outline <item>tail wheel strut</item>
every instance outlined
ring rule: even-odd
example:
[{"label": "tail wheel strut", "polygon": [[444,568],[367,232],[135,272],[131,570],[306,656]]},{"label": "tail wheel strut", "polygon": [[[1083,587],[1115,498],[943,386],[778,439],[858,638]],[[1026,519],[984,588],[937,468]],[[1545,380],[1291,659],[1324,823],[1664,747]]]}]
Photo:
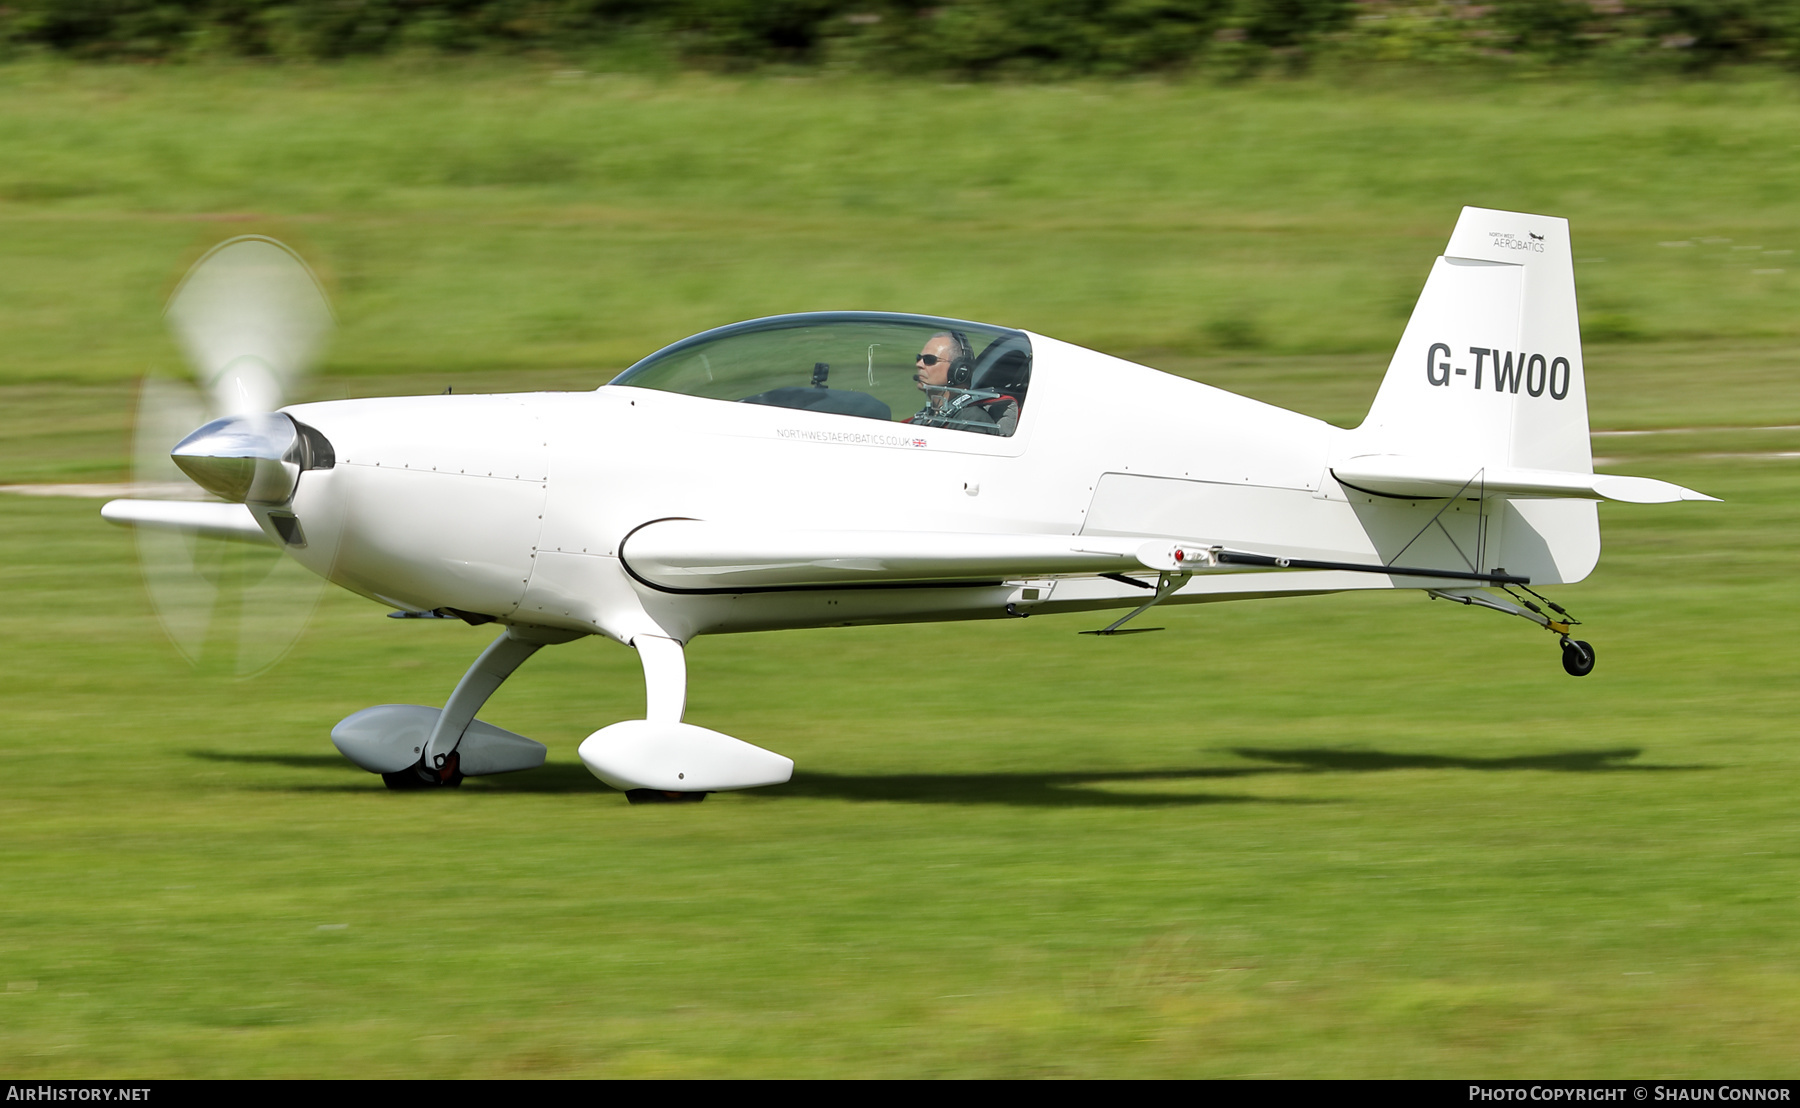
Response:
[{"label": "tail wheel strut", "polygon": [[1561,606],[1526,586],[1520,586],[1555,612],[1555,617],[1546,614],[1538,604],[1520,595],[1509,586],[1501,586],[1512,600],[1503,600],[1491,594],[1473,589],[1429,590],[1428,595],[1434,599],[1446,599],[1466,605],[1479,606],[1527,619],[1559,636],[1563,669],[1570,675],[1580,677],[1592,672],[1596,663],[1595,651],[1589,642],[1570,638],[1571,629],[1582,623]]}]

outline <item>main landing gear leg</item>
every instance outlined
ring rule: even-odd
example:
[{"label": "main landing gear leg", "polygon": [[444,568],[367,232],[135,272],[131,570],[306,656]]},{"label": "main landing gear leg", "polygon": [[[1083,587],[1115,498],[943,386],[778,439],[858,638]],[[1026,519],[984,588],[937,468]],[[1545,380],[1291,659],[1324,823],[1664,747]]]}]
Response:
[{"label": "main landing gear leg", "polygon": [[365,708],[339,721],[331,730],[331,742],[351,763],[380,776],[391,790],[457,787],[465,776],[504,774],[543,766],[548,749],[541,743],[474,718],[491,695],[523,662],[543,646],[580,639],[583,633],[551,628],[514,625],[488,646],[460,680],[443,708],[412,704],[385,704]]},{"label": "main landing gear leg", "polygon": [[558,635],[531,634],[518,628],[509,628],[483,651],[458,683],[435,722],[416,765],[394,773],[381,774],[390,789],[458,787],[463,781],[458,750],[466,731],[480,709],[507,678],[534,653],[550,641],[562,641]]},{"label": "main landing gear leg", "polygon": [[632,645],[638,652],[644,672],[646,691],[646,720],[658,723],[680,723],[684,714],[687,678],[684,647],[676,640],[660,636],[638,635],[632,641]]},{"label": "main landing gear leg", "polygon": [[1592,672],[1596,663],[1595,651],[1588,642],[1571,638],[1571,628],[1581,623],[1559,605],[1536,593],[1531,594],[1549,606],[1561,619],[1554,619],[1546,615],[1537,604],[1514,593],[1508,592],[1519,603],[1501,599],[1489,593],[1472,589],[1429,590],[1428,595],[1434,599],[1446,599],[1466,605],[1480,606],[1530,620],[1559,636],[1563,667],[1570,675],[1580,677]]},{"label": "main landing gear leg", "polygon": [[794,769],[791,759],[723,734],[683,722],[687,678],[683,643],[664,635],[638,634],[631,639],[645,671],[646,718],[615,723],[591,734],[579,747],[579,756],[591,772],[604,783],[625,793],[632,804],[700,801],[708,792],[762,787],[788,782]]},{"label": "main landing gear leg", "polygon": [[[661,636],[637,635],[631,643],[638,652],[644,672],[646,691],[646,721],[653,723],[680,724],[685,711],[686,675],[684,646],[679,642]],[[639,788],[625,790],[630,804],[697,802],[705,799],[706,793]]]},{"label": "main landing gear leg", "polygon": [[457,748],[468,726],[479,710],[507,678],[544,644],[515,638],[510,628],[486,648],[460,680],[447,701],[425,745],[416,773],[427,786],[436,785],[454,787],[460,784],[463,776],[459,770]]}]

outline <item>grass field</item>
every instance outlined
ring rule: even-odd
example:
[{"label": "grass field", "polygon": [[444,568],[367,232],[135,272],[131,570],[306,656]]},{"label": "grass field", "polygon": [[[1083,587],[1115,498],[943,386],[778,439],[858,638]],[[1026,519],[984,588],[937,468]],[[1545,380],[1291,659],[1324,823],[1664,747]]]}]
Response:
[{"label": "grass field", "polygon": [[316,394],[586,386],[686,331],[761,312],[853,305],[944,312],[1035,327],[1351,425],[1361,418],[1416,290],[1463,202],[1551,211],[1575,222],[1595,427],[1670,433],[1596,437],[1607,466],[1710,491],[1724,504],[1601,508],[1607,550],[1593,579],[1555,594],[1588,621],[1600,668],[1579,682],[1560,672],[1552,639],[1519,621],[1408,597],[1354,596],[1176,610],[1165,634],[1096,641],[1081,618],[718,637],[694,644],[689,718],[795,757],[792,785],[677,807],[631,807],[581,768],[574,747],[589,731],[642,710],[632,652],[591,640],[545,651],[502,690],[482,716],[551,744],[547,767],[441,794],[392,794],[330,749],[329,725],[373,702],[441,702],[488,629],[396,623],[348,594],[330,595],[292,655],[254,682],[188,669],[162,639],[139,584],[130,537],[97,521],[97,502],[0,494],[0,772],[0,1071],[12,1076],[1792,1076],[1800,1059],[1800,831],[1793,540],[1800,522],[1800,458],[1800,416],[1795,370],[1800,104],[1793,85],[1328,87],[1323,85],[978,87],[595,77],[514,66],[422,71],[396,65],[352,70],[0,68],[0,483],[121,479],[134,377],[175,365],[155,312],[186,256],[241,227],[301,238],[333,283],[343,327]]}]

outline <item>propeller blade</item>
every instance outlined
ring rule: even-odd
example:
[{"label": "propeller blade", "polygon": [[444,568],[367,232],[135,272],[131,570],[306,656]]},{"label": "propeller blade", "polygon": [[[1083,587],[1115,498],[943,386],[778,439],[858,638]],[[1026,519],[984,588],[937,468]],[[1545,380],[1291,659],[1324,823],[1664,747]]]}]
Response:
[{"label": "propeller blade", "polygon": [[[330,334],[334,320],[320,284],[297,254],[273,239],[247,235],[218,245],[191,268],[168,303],[164,316],[194,371],[198,385],[148,378],[139,393],[132,475],[137,497],[205,501],[217,496],[240,502],[278,504],[290,497],[310,445],[290,418],[274,411],[296,389]],[[277,548],[161,528],[136,527],[140,566],[154,610],[176,649],[193,665],[226,663],[238,675],[258,674],[277,663],[301,636],[326,583]]]},{"label": "propeller blade", "polygon": [[[200,535],[140,527],[134,529],[140,569],[153,607],[169,639],[188,662],[198,664],[218,594],[217,586],[199,567],[209,559],[203,554]],[[134,442],[133,486],[135,494],[144,498],[201,500],[206,495],[179,470],[169,452],[205,415],[203,396],[192,385],[147,377],[141,384]]]},{"label": "propeller blade", "polygon": [[228,543],[240,563],[241,582],[233,593],[237,607],[235,624],[229,629],[235,638],[234,671],[239,676],[252,676],[269,670],[284,658],[303,634],[324,592],[326,581],[277,549]]},{"label": "propeller blade", "polygon": [[244,236],[221,243],[194,265],[171,297],[164,316],[210,398],[213,416],[265,413],[277,409],[308,369],[331,331],[334,319],[322,288],[302,259],[283,244],[261,236]]}]

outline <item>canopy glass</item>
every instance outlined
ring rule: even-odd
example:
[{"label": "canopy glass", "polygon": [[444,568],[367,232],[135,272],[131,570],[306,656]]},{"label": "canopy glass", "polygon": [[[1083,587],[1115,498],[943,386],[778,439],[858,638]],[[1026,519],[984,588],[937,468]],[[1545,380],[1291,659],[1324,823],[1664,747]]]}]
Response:
[{"label": "canopy glass", "polygon": [[783,407],[993,435],[1012,435],[1026,400],[1031,370],[1031,345],[1024,332],[957,320],[900,314],[835,312],[779,316],[730,325],[693,336],[646,357],[610,383],[729,401]]}]

